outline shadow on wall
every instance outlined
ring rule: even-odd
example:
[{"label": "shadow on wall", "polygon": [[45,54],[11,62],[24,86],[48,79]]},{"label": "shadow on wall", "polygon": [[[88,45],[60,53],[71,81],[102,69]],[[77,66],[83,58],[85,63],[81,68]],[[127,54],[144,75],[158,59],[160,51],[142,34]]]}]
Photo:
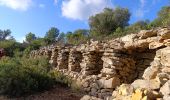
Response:
[{"label": "shadow on wall", "polygon": [[146,68],[149,68],[147,67],[151,66],[151,64],[154,60],[156,54],[156,50],[150,50],[148,49],[143,52],[134,52],[133,55],[134,59],[136,62],[136,70],[137,74],[136,72],[137,76],[136,74],[136,79],[141,79]]}]

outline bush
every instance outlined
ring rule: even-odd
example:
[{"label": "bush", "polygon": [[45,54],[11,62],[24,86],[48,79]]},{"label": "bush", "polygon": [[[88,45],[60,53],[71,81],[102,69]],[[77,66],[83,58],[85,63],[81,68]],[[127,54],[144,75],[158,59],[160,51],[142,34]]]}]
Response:
[{"label": "bush", "polygon": [[74,80],[73,80],[70,78],[66,76],[62,73],[57,71],[51,71],[51,76],[55,78],[56,82],[62,84],[62,85],[70,87],[72,90],[77,92],[77,91],[79,92],[83,92],[82,88],[81,88],[80,84],[76,84],[78,83]]},{"label": "bush", "polygon": [[49,67],[46,58],[29,59],[23,58],[19,58],[15,59],[13,58],[3,57],[0,61],[0,93],[3,94],[10,96],[19,96],[32,93],[41,91],[47,89],[48,89],[54,86],[56,81],[55,82],[54,76],[52,76],[49,72]]}]

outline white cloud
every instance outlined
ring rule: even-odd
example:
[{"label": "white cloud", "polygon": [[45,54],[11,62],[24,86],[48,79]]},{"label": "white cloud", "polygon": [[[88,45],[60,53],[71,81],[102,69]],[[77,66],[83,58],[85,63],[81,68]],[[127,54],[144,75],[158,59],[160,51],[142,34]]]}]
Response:
[{"label": "white cloud", "polygon": [[26,40],[25,36],[21,37],[16,37],[16,41],[22,43],[25,41],[26,41]]},{"label": "white cloud", "polygon": [[45,8],[45,4],[39,4],[40,9],[41,8]]},{"label": "white cloud", "polygon": [[145,8],[147,2],[145,1],[147,0],[140,0],[140,6],[135,12],[135,16],[141,19],[142,18],[143,18],[146,12],[148,12]]},{"label": "white cloud", "polygon": [[111,7],[111,1],[109,0],[63,0],[62,3],[62,15],[65,17],[77,20],[87,20],[89,17],[90,16],[100,12],[106,7]]},{"label": "white cloud", "polygon": [[32,0],[0,0],[0,6],[5,6],[15,10],[19,10],[24,11],[28,9],[32,4]]},{"label": "white cloud", "polygon": [[58,2],[58,0],[54,0],[54,1],[55,6]]}]

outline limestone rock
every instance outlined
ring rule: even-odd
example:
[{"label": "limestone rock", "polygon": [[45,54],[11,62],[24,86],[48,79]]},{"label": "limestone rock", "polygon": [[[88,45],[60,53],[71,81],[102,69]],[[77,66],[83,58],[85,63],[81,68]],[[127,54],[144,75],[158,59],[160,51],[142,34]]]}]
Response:
[{"label": "limestone rock", "polygon": [[132,97],[131,100],[142,100],[144,95],[142,91],[139,89],[137,89],[133,95],[132,93]]},{"label": "limestone rock", "polygon": [[138,38],[143,39],[145,39],[149,37],[156,36],[157,34],[157,32],[152,30],[141,30],[139,33],[140,37]]},{"label": "limestone rock", "polygon": [[160,73],[156,76],[156,80],[160,82],[161,85],[163,85],[170,79],[170,75],[166,73]]},{"label": "limestone rock", "polygon": [[158,74],[158,68],[156,67],[148,67],[145,71],[143,75],[143,78],[147,80],[150,80],[156,78],[157,72]]},{"label": "limestone rock", "polygon": [[163,100],[170,100],[170,95],[165,95],[163,98]]},{"label": "limestone rock", "polygon": [[167,48],[161,49],[161,64],[165,66],[170,66],[170,47],[165,47]]},{"label": "limestone rock", "polygon": [[163,44],[166,46],[170,46],[170,39],[167,39],[163,41]]},{"label": "limestone rock", "polygon": [[170,80],[167,82],[160,88],[160,92],[164,95],[170,95]]},{"label": "limestone rock", "polygon": [[120,79],[116,77],[114,77],[112,78],[107,80],[102,78],[102,80],[101,78],[98,82],[100,88],[116,88],[116,86],[120,85]]},{"label": "limestone rock", "polygon": [[116,75],[116,73],[115,69],[107,68],[103,68],[102,71],[102,73],[105,73],[111,75],[109,74],[114,75],[112,74]]},{"label": "limestone rock", "polygon": [[149,45],[149,49],[156,49],[164,46],[164,43],[155,42],[151,42]]},{"label": "limestone rock", "polygon": [[91,96],[87,95],[83,96],[80,100],[102,100],[102,99]]},{"label": "limestone rock", "polygon": [[134,42],[134,39],[138,37],[137,36],[136,34],[129,34],[131,35],[127,35],[121,38],[121,41],[126,42],[130,42],[130,43]]},{"label": "limestone rock", "polygon": [[132,94],[133,92],[133,87],[130,85],[126,84],[122,84],[118,89],[119,91],[119,95],[127,96]]},{"label": "limestone rock", "polygon": [[135,80],[132,84],[132,85],[135,89],[139,88],[150,89],[152,90],[161,88],[160,87],[160,83],[158,81],[154,80],[143,80],[137,79],[139,80]]},{"label": "limestone rock", "polygon": [[161,40],[170,39],[170,30],[166,28],[162,29],[158,31],[158,35],[162,36],[161,37]]}]

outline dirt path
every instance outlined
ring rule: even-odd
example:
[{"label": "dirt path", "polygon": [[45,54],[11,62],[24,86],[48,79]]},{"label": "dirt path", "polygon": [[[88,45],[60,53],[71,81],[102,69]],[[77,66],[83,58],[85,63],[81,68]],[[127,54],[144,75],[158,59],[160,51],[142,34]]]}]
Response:
[{"label": "dirt path", "polygon": [[19,98],[11,99],[3,97],[0,97],[0,100],[80,100],[80,98],[84,95],[81,93],[73,92],[72,90],[66,87],[60,86],[56,86],[55,88],[48,91],[42,92],[44,93],[40,93],[33,95],[31,95],[27,97],[23,97]]}]

